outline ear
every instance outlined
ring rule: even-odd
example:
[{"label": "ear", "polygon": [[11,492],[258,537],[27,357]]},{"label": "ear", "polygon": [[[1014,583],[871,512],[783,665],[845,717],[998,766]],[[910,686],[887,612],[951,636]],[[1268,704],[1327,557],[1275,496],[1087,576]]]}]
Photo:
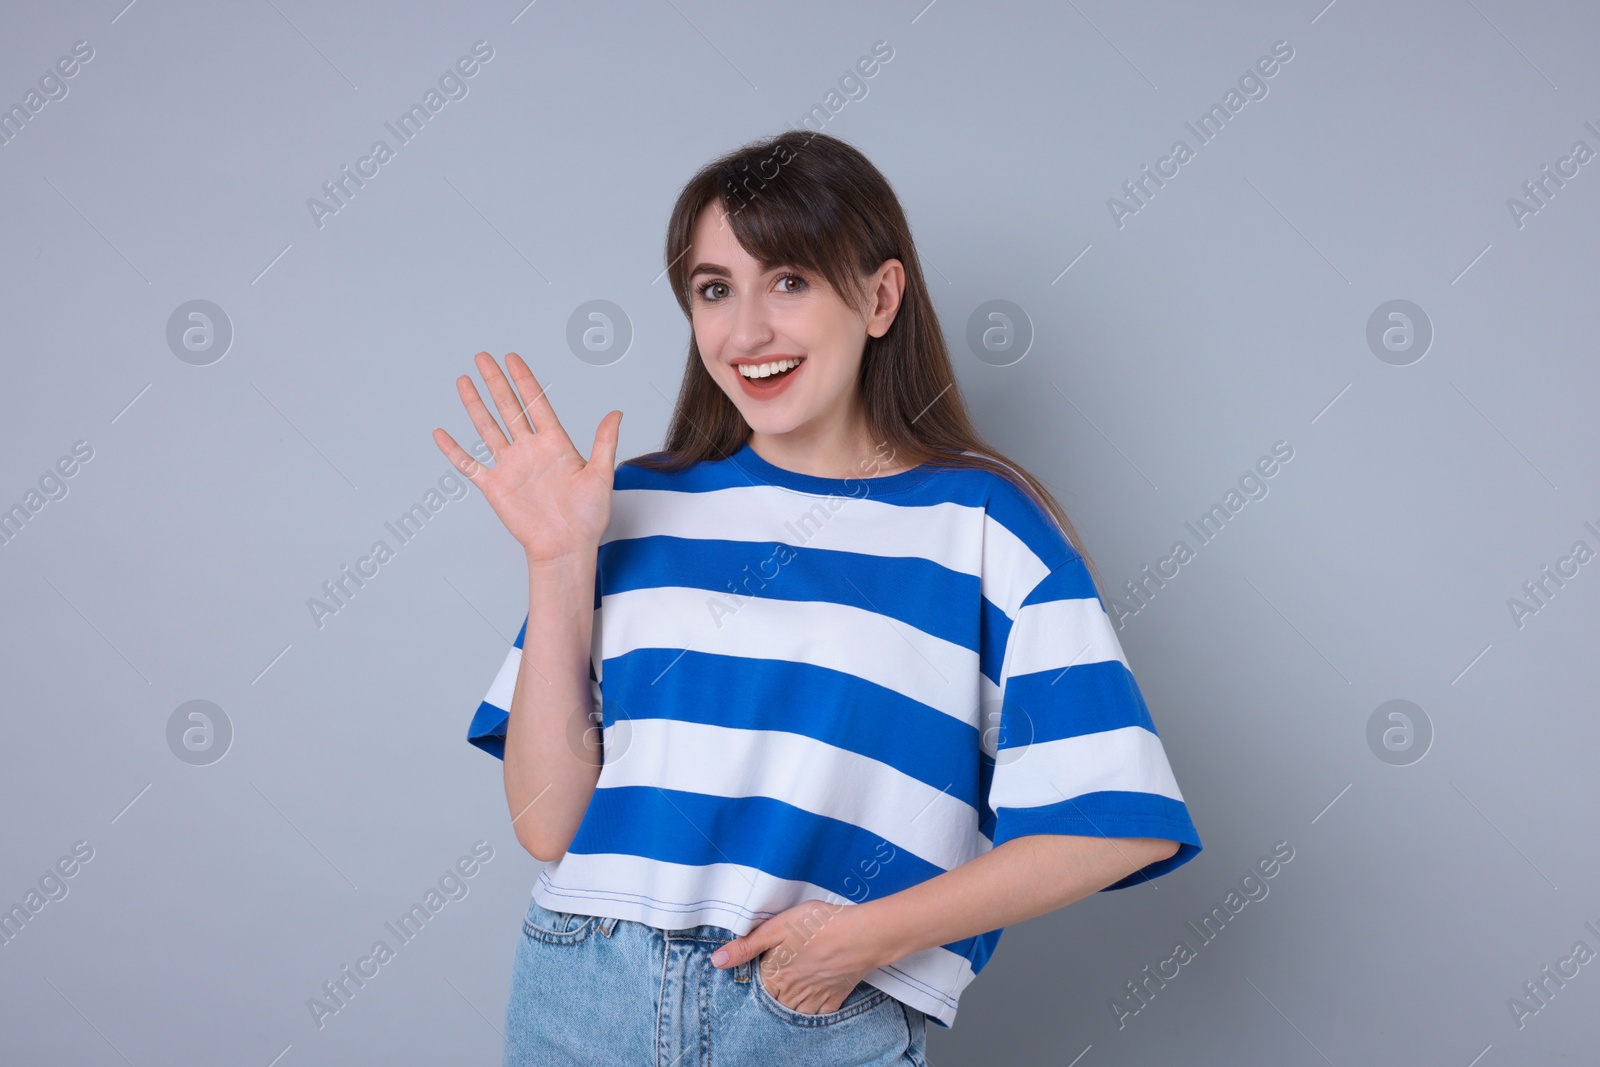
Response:
[{"label": "ear", "polygon": [[867,322],[867,331],[870,336],[883,337],[892,324],[901,306],[905,285],[905,270],[901,261],[892,258],[884,261],[869,281],[867,286],[871,301],[871,310]]}]

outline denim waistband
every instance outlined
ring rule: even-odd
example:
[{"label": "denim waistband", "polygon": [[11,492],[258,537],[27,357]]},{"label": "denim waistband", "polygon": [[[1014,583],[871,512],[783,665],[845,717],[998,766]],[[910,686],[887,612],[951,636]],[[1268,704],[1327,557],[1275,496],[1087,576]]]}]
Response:
[{"label": "denim waistband", "polygon": [[[710,924],[703,924],[691,927],[676,929],[665,929],[647,926],[644,928],[656,932],[669,941],[704,941],[727,942],[740,937],[728,928]],[[631,920],[618,920],[622,922],[634,922]],[[634,925],[644,926],[645,924],[634,923]]]}]

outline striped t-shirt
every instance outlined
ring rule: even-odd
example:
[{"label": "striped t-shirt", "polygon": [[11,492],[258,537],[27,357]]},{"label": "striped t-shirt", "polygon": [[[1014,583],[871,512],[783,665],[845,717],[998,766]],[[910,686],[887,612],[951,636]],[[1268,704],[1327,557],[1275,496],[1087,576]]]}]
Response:
[{"label": "striped t-shirt", "polygon": [[[764,920],[809,898],[840,904],[878,899],[948,871],[1015,837],[1040,833],[1169,839],[1180,851],[1106,888],[1137,885],[1192,860],[1202,847],[1147,708],[1083,562],[1048,514],[1016,485],[990,472],[924,466],[862,480],[813,476],[777,468],[746,444],[730,457],[667,474],[624,463],[615,470],[611,520],[599,547],[590,674],[605,757],[594,794],[566,854],[541,872],[532,895],[549,909],[629,919],[668,930],[713,923],[743,935]],[[1003,932],[998,929],[908,955],[867,973],[864,980],[949,1027],[963,989],[985,965]],[[471,722],[469,741],[502,758],[506,723],[527,622]]]}]

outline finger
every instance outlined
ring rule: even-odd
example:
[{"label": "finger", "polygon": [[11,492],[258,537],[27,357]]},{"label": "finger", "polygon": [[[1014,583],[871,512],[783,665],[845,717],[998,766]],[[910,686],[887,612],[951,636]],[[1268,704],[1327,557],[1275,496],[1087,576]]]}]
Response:
[{"label": "finger", "polygon": [[508,448],[510,443],[492,414],[488,410],[470,376],[462,375],[456,381],[460,399],[480,437],[489,448],[492,456]]},{"label": "finger", "polygon": [[515,440],[535,433],[535,426],[530,423],[528,413],[509,380],[494,359],[486,353],[479,353],[477,364],[498,410],[504,422],[509,436]]},{"label": "finger", "polygon": [[443,428],[434,428],[433,437],[436,444],[460,473],[482,490],[480,479],[488,469],[474,457],[465,452],[453,438]]},{"label": "finger", "polygon": [[571,441],[548,399],[545,388],[541,387],[524,360],[514,352],[506,355],[506,368],[524,401],[524,412],[539,433],[553,432],[570,447]]},{"label": "finger", "polygon": [[727,943],[713,953],[711,958],[714,966],[723,969],[741,964],[761,954],[766,946],[759,943],[758,930]]}]

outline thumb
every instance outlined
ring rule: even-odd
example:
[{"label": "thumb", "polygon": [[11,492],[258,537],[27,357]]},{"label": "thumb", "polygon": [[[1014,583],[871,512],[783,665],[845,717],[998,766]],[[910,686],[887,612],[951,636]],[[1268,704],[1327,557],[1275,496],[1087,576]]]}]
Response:
[{"label": "thumb", "polygon": [[607,423],[612,413],[608,412],[606,417],[598,426],[589,462],[603,464],[603,468],[608,471],[615,470],[615,459],[620,434],[621,410],[616,410],[617,419],[607,429]]},{"label": "thumb", "polygon": [[749,933],[722,946],[711,955],[712,964],[720,969],[736,966],[758,956],[768,948],[771,938],[767,936],[763,932],[767,924],[763,923]]}]

